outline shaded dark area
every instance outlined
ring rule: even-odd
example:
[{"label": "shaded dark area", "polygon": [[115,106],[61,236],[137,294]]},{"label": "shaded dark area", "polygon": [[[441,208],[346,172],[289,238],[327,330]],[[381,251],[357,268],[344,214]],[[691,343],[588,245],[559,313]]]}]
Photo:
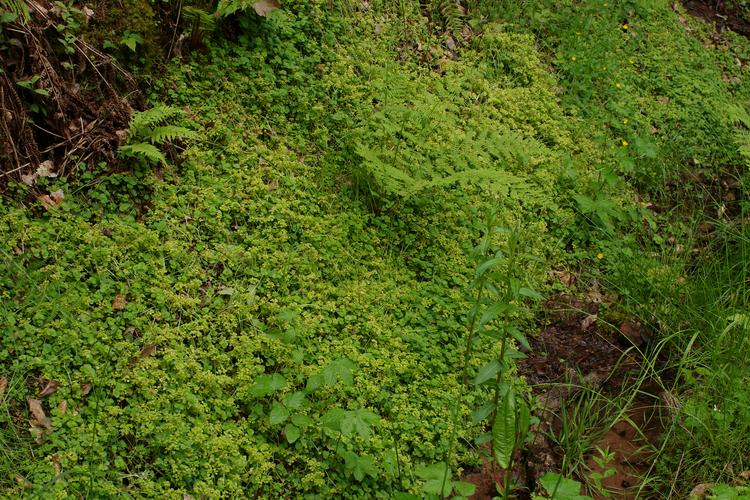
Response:
[{"label": "shaded dark area", "polygon": [[715,23],[718,29],[722,31],[728,29],[745,36],[750,36],[750,7],[742,7],[741,2],[721,0],[684,0],[683,3],[688,12],[709,22]]},{"label": "shaded dark area", "polygon": [[1,27],[8,44],[3,43],[3,72],[0,76],[0,113],[3,117],[0,128],[0,188],[4,188],[11,179],[33,186],[39,177],[65,177],[81,164],[90,167],[101,161],[114,162],[117,148],[123,141],[133,107],[143,107],[143,99],[135,79],[111,57],[87,42],[84,37],[67,36],[68,26],[95,23],[93,11],[70,12],[49,1],[28,2],[29,20],[18,19]]}]

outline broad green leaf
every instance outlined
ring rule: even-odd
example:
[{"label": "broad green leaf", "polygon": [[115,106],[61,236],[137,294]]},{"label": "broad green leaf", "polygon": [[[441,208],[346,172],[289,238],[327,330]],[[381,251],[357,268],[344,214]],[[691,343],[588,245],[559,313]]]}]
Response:
[{"label": "broad green leaf", "polygon": [[427,467],[418,467],[415,471],[416,475],[426,481],[423,485],[423,491],[428,494],[437,495],[444,497],[448,496],[453,489],[452,474],[451,470],[443,463],[438,463]]},{"label": "broad green leaf", "polygon": [[343,451],[338,453],[345,461],[345,469],[352,474],[357,481],[362,481],[367,474],[373,478],[377,476],[378,470],[374,462],[370,457],[357,455],[357,454],[350,451]]},{"label": "broad green leaf", "polygon": [[371,426],[377,424],[381,418],[377,414],[365,409],[358,409],[351,411],[347,411],[340,424],[341,432],[345,435],[351,435],[356,432],[361,438],[365,439],[369,438],[372,433]]},{"label": "broad green leaf", "polygon": [[491,360],[480,369],[475,377],[474,384],[478,386],[487,381],[495,378],[495,377],[501,368],[501,364],[496,360]]},{"label": "broad green leaf", "polygon": [[516,420],[515,409],[514,392],[511,386],[505,393],[501,399],[497,409],[495,420],[492,430],[492,445],[494,457],[501,468],[506,468],[509,466],[513,452],[515,448],[515,418]]},{"label": "broad green leaf", "polygon": [[522,443],[525,441],[526,436],[529,431],[531,424],[531,416],[529,408],[527,403],[523,400],[519,401],[518,422],[518,430],[519,438]]},{"label": "broad green leaf", "polygon": [[478,423],[484,421],[492,412],[494,405],[492,401],[485,404],[479,408],[473,411],[471,415],[472,420],[474,423]]},{"label": "broad green leaf", "polygon": [[476,277],[480,277],[489,270],[495,267],[505,261],[505,257],[495,257],[484,262],[477,268],[476,273]]},{"label": "broad green leaf", "polygon": [[476,484],[471,483],[459,481],[454,483],[454,488],[457,493],[464,497],[468,497],[474,494],[476,490]]},{"label": "broad green leaf", "polygon": [[288,322],[293,320],[299,317],[299,313],[297,311],[290,309],[286,309],[278,313],[276,317],[278,321],[284,322]]},{"label": "broad green leaf", "polygon": [[336,431],[341,431],[341,426],[342,422],[347,415],[346,411],[340,408],[333,408],[324,414],[321,418],[321,422],[323,426],[331,430]]},{"label": "broad green leaf", "polygon": [[287,440],[290,444],[294,442],[300,438],[301,433],[299,428],[293,424],[287,424],[284,429],[284,433]]},{"label": "broad green leaf", "polygon": [[559,474],[554,472],[547,472],[539,481],[542,486],[550,496],[550,498],[558,500],[590,500],[591,497],[580,495],[581,485],[578,481],[565,478]]},{"label": "broad green leaf", "polygon": [[250,394],[255,397],[265,397],[273,393],[286,386],[287,381],[281,374],[276,373],[271,375],[260,375],[256,380],[250,390]]},{"label": "broad green leaf", "polygon": [[514,326],[509,326],[507,331],[515,340],[519,342],[519,344],[529,351],[532,350],[525,335],[517,328]]},{"label": "broad green leaf", "polygon": [[272,404],[272,408],[270,413],[269,418],[271,425],[278,425],[286,421],[290,414],[289,410],[285,406],[275,401]]},{"label": "broad green leaf", "polygon": [[543,296],[534,290],[526,287],[521,287],[519,290],[519,294],[526,297],[530,298],[534,300],[539,300],[537,301],[543,300]]},{"label": "broad green leaf", "polygon": [[482,315],[479,324],[480,326],[484,325],[488,323],[494,319],[500,314],[513,312],[516,308],[514,305],[506,303],[497,302],[486,309]]},{"label": "broad green leaf", "polygon": [[481,446],[492,441],[492,433],[490,432],[486,432],[481,434],[475,439],[475,443],[477,446]]},{"label": "broad green leaf", "polygon": [[420,497],[417,496],[409,493],[401,492],[396,492],[394,495],[394,499],[397,500],[420,500]]},{"label": "broad green leaf", "polygon": [[291,418],[292,423],[302,429],[307,428],[315,422],[311,418],[306,415],[300,414],[293,414]]},{"label": "broad green leaf", "polygon": [[322,386],[323,380],[322,376],[319,374],[312,374],[308,379],[306,385],[306,390],[308,393],[316,390]]},{"label": "broad green leaf", "polygon": [[527,356],[523,353],[515,349],[509,348],[507,348],[504,354],[504,361],[512,360],[525,359]]},{"label": "broad green leaf", "polygon": [[292,393],[285,396],[283,401],[285,406],[291,410],[295,410],[301,407],[306,401],[305,397],[305,393],[301,391],[296,391]]},{"label": "broad green leaf", "polygon": [[356,368],[356,364],[345,358],[340,358],[330,363],[322,369],[321,374],[323,382],[329,386],[333,386],[340,380],[344,385],[349,386],[353,385],[353,372]]}]

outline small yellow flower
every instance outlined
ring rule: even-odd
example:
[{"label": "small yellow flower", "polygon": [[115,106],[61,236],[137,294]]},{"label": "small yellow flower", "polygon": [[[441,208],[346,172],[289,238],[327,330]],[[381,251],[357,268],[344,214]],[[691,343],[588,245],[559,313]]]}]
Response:
[{"label": "small yellow flower", "polygon": [[623,124],[628,124],[629,121],[628,118],[624,118],[623,120]]},{"label": "small yellow flower", "polygon": [[615,84],[615,87],[619,89],[621,88],[621,84],[619,82]]},{"label": "small yellow flower", "polygon": [[628,30],[629,29],[629,25],[626,23],[622,25],[622,29],[624,30]]},{"label": "small yellow flower", "polygon": [[631,59],[630,57],[629,62],[631,65],[636,63],[635,62],[635,61],[632,57]]},{"label": "small yellow flower", "polygon": [[627,147],[629,145],[628,141],[624,140],[622,140],[622,145],[623,147]]},{"label": "small yellow flower", "polygon": [[596,255],[596,257],[598,260],[602,260],[604,257],[604,253],[600,252]]},{"label": "small yellow flower", "polygon": [[576,56],[572,56],[571,59],[571,61],[576,61],[577,57],[576,59]]}]

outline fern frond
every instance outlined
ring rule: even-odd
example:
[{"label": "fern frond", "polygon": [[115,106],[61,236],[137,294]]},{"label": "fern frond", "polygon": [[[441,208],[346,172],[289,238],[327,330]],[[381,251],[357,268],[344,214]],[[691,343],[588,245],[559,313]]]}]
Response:
[{"label": "fern frond", "polygon": [[141,159],[156,163],[166,163],[166,159],[163,153],[157,148],[154,145],[145,143],[137,143],[121,146],[118,150],[121,156]]},{"label": "fern frond", "polygon": [[202,9],[191,6],[185,6],[183,9],[183,15],[186,23],[193,24],[197,22],[201,31],[208,32],[214,32],[216,25],[216,18],[212,15]]},{"label": "fern frond", "polygon": [[463,26],[463,20],[464,14],[457,0],[439,0],[438,8],[447,31],[453,34],[461,33],[460,32]]},{"label": "fern frond", "polygon": [[442,178],[430,181],[422,181],[418,182],[408,191],[407,196],[412,196],[417,194],[422,191],[432,188],[446,187],[456,183],[463,186],[473,184],[482,186],[489,191],[515,198],[522,198],[531,192],[528,182],[522,178],[504,171],[493,169],[477,169],[461,172]]},{"label": "fern frond", "polygon": [[177,116],[184,114],[184,111],[175,107],[164,105],[159,105],[150,109],[140,112],[134,114],[130,122],[129,138],[138,139],[144,134],[148,133],[148,128],[154,125]]},{"label": "fern frond", "polygon": [[189,129],[184,127],[170,125],[157,127],[149,131],[144,139],[148,140],[151,144],[160,144],[178,139],[183,139],[194,138],[196,135],[195,131]]},{"label": "fern frond", "polygon": [[250,3],[246,0],[219,0],[216,11],[216,17],[226,17],[231,15],[239,11],[245,11],[250,7]]}]

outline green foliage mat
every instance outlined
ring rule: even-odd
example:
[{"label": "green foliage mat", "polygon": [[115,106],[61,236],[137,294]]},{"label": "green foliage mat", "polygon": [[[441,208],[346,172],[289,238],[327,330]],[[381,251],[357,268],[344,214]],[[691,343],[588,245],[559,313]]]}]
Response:
[{"label": "green foliage mat", "polygon": [[[173,67],[170,104],[185,108],[203,132],[181,165],[160,171],[163,182],[139,166],[133,175],[117,174],[63,187],[67,199],[46,214],[4,204],[0,223],[3,253],[1,363],[12,384],[4,399],[7,446],[28,450],[28,457],[10,455],[0,483],[8,494],[18,494],[25,485],[42,495],[111,497],[119,495],[220,497],[299,495],[387,497],[400,490],[420,491],[414,468],[443,461],[451,432],[450,415],[459,390],[459,347],[470,305],[465,293],[472,274],[467,253],[480,236],[485,207],[501,206],[501,223],[524,226],[526,251],[540,259],[525,272],[530,285],[546,275],[545,258],[558,252],[546,226],[573,220],[572,201],[559,192],[560,146],[571,142],[555,100],[552,79],[543,74],[530,37],[499,34],[482,42],[511,47],[527,63],[496,83],[482,52],[467,51],[466,62],[452,62],[442,78],[417,60],[398,61],[398,42],[405,28],[398,21],[383,19],[383,34],[374,36],[374,19],[365,16],[352,27],[320,28],[324,14],[291,8],[255,26],[260,34],[212,51],[210,58]],[[59,388],[42,401],[52,429],[39,425],[29,434],[26,398],[35,398],[40,380],[58,380]],[[459,464],[479,463],[470,443],[482,429],[462,423]],[[405,184],[389,185],[387,172],[401,171]],[[477,366],[497,353],[489,346],[476,359]],[[475,407],[480,393],[465,400]]]},{"label": "green foliage mat", "polygon": [[[683,76],[696,87],[679,108],[655,108],[635,91],[646,81],[665,86],[671,75],[645,75],[642,80],[626,61],[615,75],[594,76],[580,64],[598,64],[611,53],[593,54],[588,63],[572,40],[556,40],[558,76],[548,71],[534,36],[491,23],[456,56],[435,39],[422,15],[352,14],[344,20],[324,2],[289,1],[263,19],[249,12],[241,18],[238,41],[211,47],[189,63],[174,61],[152,98],[185,110],[184,124],[200,131],[178,164],[150,169],[136,156],[131,174],[85,172],[74,182],[41,178],[40,188],[61,189],[65,197],[57,208],[0,201],[0,379],[8,382],[0,393],[0,494],[9,496],[76,497],[390,497],[401,491],[422,494],[423,471],[444,460],[451,433],[450,415],[460,390],[460,347],[471,305],[466,289],[472,274],[468,253],[480,237],[485,209],[497,209],[498,223],[519,231],[528,260],[521,285],[542,290],[550,266],[573,256],[589,264],[606,243],[607,259],[636,240],[609,238],[643,225],[644,215],[618,173],[649,180],[660,177],[660,159],[696,155],[709,140],[685,128],[684,121],[716,132],[735,148],[709,147],[705,160],[743,160],[735,142],[745,138],[731,124],[750,118],[735,106],[733,118],[697,118],[706,108],[729,109],[725,90],[720,105],[694,103],[694,95],[715,94],[714,71]],[[481,389],[465,398],[453,470],[481,463],[473,439],[484,430],[468,424],[470,410],[486,401]],[[617,10],[590,22],[629,48]],[[650,55],[661,68],[661,45],[672,47],[669,36],[654,31]],[[621,110],[608,93],[626,84],[636,99]],[[474,370],[496,355],[497,345],[478,345]],[[653,125],[685,131],[675,139],[652,137]],[[653,88],[675,103],[683,102],[677,90]],[[661,17],[647,13],[642,15],[661,27]],[[625,117],[635,126],[619,133]],[[666,3],[655,10],[666,17]]]}]

